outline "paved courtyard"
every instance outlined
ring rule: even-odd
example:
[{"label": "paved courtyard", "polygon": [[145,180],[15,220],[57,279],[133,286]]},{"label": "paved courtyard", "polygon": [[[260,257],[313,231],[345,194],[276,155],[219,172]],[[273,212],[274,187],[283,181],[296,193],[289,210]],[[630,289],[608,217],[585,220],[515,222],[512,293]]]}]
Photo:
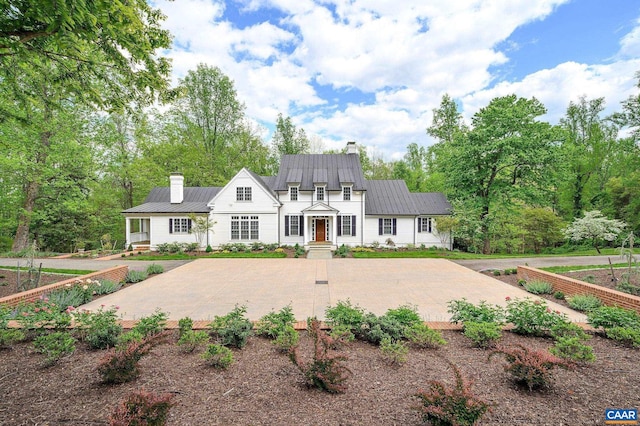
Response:
[{"label": "paved courtyard", "polygon": [[[320,260],[298,259],[201,259],[181,266],[83,306],[87,309],[96,310],[102,305],[119,305],[123,319],[135,319],[151,314],[157,307],[168,313],[171,320],[176,320],[188,316],[195,320],[211,320],[216,315],[225,315],[238,304],[247,306],[249,319],[255,320],[272,310],[277,310],[291,303],[298,321],[314,315],[323,320],[326,307],[347,299],[376,314],[383,314],[387,309],[406,304],[415,305],[425,321],[448,321],[447,301],[464,297],[474,303],[484,300],[490,303],[504,305],[506,297],[517,298],[532,297],[529,293],[449,261],[441,259],[340,259]],[[586,321],[583,315],[555,304],[551,304],[552,309],[567,313],[573,321]]]}]

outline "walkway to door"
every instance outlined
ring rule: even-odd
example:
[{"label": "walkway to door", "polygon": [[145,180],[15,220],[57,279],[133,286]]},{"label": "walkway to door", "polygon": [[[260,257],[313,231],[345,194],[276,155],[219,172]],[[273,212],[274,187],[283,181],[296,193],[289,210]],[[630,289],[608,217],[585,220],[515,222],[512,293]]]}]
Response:
[{"label": "walkway to door", "polygon": [[[272,310],[278,310],[290,303],[298,321],[314,315],[323,320],[326,307],[347,299],[376,314],[383,314],[387,309],[406,304],[415,305],[425,321],[448,321],[447,301],[464,297],[474,303],[484,300],[490,303],[504,305],[506,297],[517,298],[532,297],[529,293],[446,260],[440,259],[343,259],[321,260],[297,259],[201,259],[177,268],[83,306],[94,311],[102,305],[118,305],[124,319],[135,319],[151,314],[157,307],[169,313],[170,319],[176,320],[188,316],[195,320],[211,320],[214,316],[227,314],[237,304],[247,306],[249,319],[255,320]],[[573,321],[586,321],[585,316],[556,304],[550,304],[552,309],[567,313]]]}]

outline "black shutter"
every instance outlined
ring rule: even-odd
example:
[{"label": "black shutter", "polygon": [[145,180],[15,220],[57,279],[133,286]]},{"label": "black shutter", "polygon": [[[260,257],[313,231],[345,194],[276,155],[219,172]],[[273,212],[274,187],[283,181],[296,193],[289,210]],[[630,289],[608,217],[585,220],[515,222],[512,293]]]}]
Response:
[{"label": "black shutter", "polygon": [[169,221],[169,232],[170,234],[173,233],[173,219],[170,218]]},{"label": "black shutter", "polygon": [[188,219],[188,230],[189,234],[191,232],[192,224],[192,220],[190,219]]},{"label": "black shutter", "polygon": [[285,236],[289,236],[289,216],[287,215],[285,215]]},{"label": "black shutter", "polygon": [[393,226],[392,233],[393,235],[397,235],[397,220],[398,219],[394,218],[392,220],[392,228]]},{"label": "black shutter", "polygon": [[341,216],[337,216],[337,236],[342,236],[342,225]]},{"label": "black shutter", "polygon": [[383,219],[381,218],[379,218],[379,235],[383,235]]},{"label": "black shutter", "polygon": [[352,236],[356,236],[356,217],[354,214],[352,217]]},{"label": "black shutter", "polygon": [[420,233],[422,232],[421,224],[422,224],[421,218],[417,218],[417,232]]},{"label": "black shutter", "polygon": [[299,234],[300,236],[304,236],[304,217],[305,216],[301,215],[299,217]]}]

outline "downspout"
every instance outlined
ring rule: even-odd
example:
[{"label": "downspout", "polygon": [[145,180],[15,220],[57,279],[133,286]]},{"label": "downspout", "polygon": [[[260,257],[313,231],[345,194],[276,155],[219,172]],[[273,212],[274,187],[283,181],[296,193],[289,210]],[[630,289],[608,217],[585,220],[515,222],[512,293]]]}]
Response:
[{"label": "downspout", "polygon": [[364,246],[365,237],[364,233],[365,227],[365,201],[366,191],[363,189],[361,192],[361,245]]}]

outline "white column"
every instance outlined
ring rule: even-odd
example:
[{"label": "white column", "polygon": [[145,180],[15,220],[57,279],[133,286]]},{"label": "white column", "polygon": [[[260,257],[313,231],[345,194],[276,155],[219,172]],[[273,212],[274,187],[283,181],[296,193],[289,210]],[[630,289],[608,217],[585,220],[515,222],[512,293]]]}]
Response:
[{"label": "white column", "polygon": [[337,214],[334,213],[332,216],[332,240],[331,240],[337,247]]},{"label": "white column", "polygon": [[127,217],[126,220],[126,225],[125,238],[126,240],[125,245],[125,249],[127,249],[129,245],[130,243],[131,245],[130,226],[130,221],[131,219]]}]

